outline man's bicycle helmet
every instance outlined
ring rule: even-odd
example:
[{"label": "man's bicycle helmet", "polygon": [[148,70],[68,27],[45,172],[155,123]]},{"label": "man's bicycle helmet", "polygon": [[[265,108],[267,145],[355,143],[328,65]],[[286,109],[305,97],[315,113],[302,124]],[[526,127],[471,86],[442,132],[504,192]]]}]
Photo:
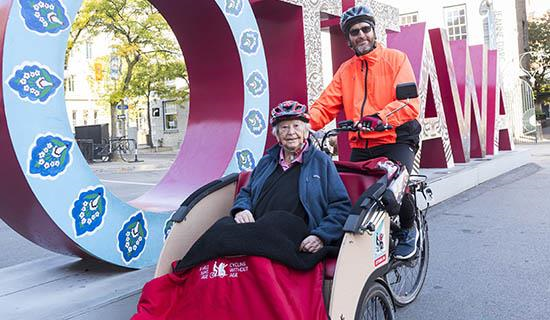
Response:
[{"label": "man's bicycle helmet", "polygon": [[280,103],[276,107],[271,110],[271,118],[270,122],[272,126],[276,125],[280,122],[285,120],[289,120],[296,119],[301,120],[305,122],[309,122],[309,116],[307,113],[307,107],[304,105],[296,101],[289,100]]},{"label": "man's bicycle helmet", "polygon": [[375,25],[375,20],[373,11],[369,7],[365,6],[354,6],[343,13],[340,20],[340,26],[343,33],[347,36],[350,29],[354,24],[361,22],[365,22],[369,23],[373,28]]}]

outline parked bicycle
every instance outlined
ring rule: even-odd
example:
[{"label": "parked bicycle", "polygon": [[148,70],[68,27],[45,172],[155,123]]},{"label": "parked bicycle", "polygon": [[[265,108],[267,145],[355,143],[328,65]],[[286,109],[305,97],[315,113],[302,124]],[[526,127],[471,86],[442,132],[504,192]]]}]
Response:
[{"label": "parked bicycle", "polygon": [[103,161],[111,161],[114,155],[119,156],[123,161],[128,162],[133,162],[137,161],[137,141],[134,139],[129,139],[124,136],[108,139],[104,139],[102,144],[94,144],[94,159],[100,159]]}]

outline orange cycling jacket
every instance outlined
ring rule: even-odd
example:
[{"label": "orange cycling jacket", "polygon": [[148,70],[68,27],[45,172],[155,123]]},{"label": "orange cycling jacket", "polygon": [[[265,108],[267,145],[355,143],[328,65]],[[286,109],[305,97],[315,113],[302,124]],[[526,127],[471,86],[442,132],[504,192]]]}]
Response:
[{"label": "orange cycling jacket", "polygon": [[378,42],[377,47],[366,55],[353,57],[342,64],[334,76],[332,81],[319,98],[309,109],[310,121],[313,130],[319,130],[335,118],[343,107],[346,119],[356,122],[360,120],[362,108],[362,116],[377,115],[385,122],[386,120],[393,128],[382,132],[349,132],[350,148],[368,148],[386,144],[399,143],[407,143],[417,147],[421,128],[417,120],[419,113],[419,98],[410,99],[410,104],[387,117],[390,112],[402,106],[404,102],[396,100],[396,86],[401,83],[415,82],[415,77],[411,66],[406,54],[398,50],[386,48]]}]

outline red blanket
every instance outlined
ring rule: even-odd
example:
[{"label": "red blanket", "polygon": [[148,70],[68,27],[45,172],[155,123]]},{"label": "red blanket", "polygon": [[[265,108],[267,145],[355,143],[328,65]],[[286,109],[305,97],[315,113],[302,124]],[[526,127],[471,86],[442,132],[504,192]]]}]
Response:
[{"label": "red blanket", "polygon": [[323,263],[318,263],[313,269],[306,271],[298,271],[263,257],[251,256],[236,257],[215,259],[180,273],[172,273],[155,279],[145,284],[138,306],[138,311],[131,320],[189,319],[214,320],[236,319],[243,320],[268,320],[273,319],[296,320],[316,320],[327,319],[322,291],[323,277]]}]

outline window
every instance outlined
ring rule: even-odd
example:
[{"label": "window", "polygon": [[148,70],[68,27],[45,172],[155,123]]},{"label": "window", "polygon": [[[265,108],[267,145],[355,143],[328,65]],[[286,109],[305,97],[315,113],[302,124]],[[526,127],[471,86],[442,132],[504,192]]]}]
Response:
[{"label": "window", "polygon": [[400,25],[403,26],[404,26],[416,23],[418,22],[418,12],[410,12],[412,13],[408,13],[400,15]]},{"label": "window", "polygon": [[467,29],[466,8],[466,4],[461,5],[453,6],[444,8],[444,14],[447,32],[448,32],[449,40],[467,39]]},{"label": "window", "polygon": [[98,111],[96,110],[94,110],[94,120],[93,124],[97,124],[98,122]]},{"label": "window", "polygon": [[83,124],[84,126],[88,125],[88,116],[89,118],[88,110],[84,110],[83,113]]},{"label": "window", "polygon": [[164,101],[163,103],[164,115],[164,126],[165,130],[176,130],[177,128],[177,105],[175,101]]},{"label": "window", "polygon": [[75,87],[75,83],[74,76],[72,75],[67,77],[66,76],[65,83],[65,90],[68,92],[74,92]]},{"label": "window", "polygon": [[88,59],[88,60],[93,58],[92,46],[93,46],[92,42],[88,41],[86,43],[86,59]]}]

